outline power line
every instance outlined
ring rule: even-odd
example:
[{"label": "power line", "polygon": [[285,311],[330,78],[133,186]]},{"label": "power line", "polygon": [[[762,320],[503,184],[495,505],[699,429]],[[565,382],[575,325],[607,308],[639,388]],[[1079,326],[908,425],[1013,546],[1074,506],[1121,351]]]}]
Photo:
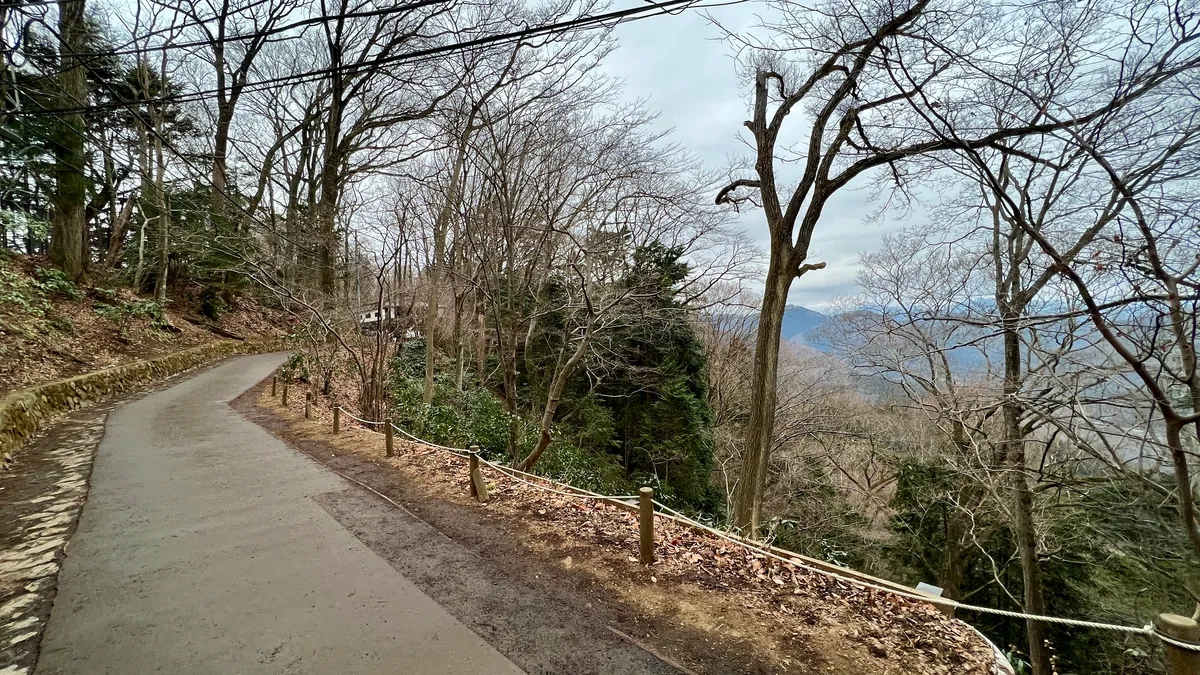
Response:
[{"label": "power line", "polygon": [[30,6],[38,6],[57,5],[60,0],[29,0],[24,2],[8,2],[0,3],[0,9],[19,9]]},{"label": "power line", "polygon": [[[664,14],[676,14],[670,10],[676,8],[685,9],[689,6],[698,4],[701,0],[665,0],[643,6],[580,17],[574,19],[432,47],[366,60],[356,63],[312,70],[258,81],[244,86],[241,93],[257,92],[277,86],[302,84],[319,81],[335,75],[351,75],[375,67],[425,60],[446,54],[481,47],[520,41],[525,38],[558,35],[579,31],[613,27],[620,24]],[[220,88],[142,99],[138,104],[156,104],[198,102],[220,93]],[[31,115],[85,114],[89,112],[123,109],[129,106],[120,104],[109,104],[101,106],[51,109],[43,107],[38,111],[20,113]],[[731,0],[735,2],[745,2],[749,0]]]},{"label": "power line", "polygon": [[[61,56],[72,56],[84,62],[96,63],[108,58],[134,55],[138,56],[152,53],[208,47],[218,43],[224,45],[261,38],[268,42],[282,43],[287,40],[269,40],[270,36],[288,32],[294,29],[323,24],[335,19],[341,20],[373,17],[419,9],[426,6],[446,3],[454,0],[420,0],[404,5],[398,5],[376,10],[360,12],[350,12],[334,16],[312,17],[286,25],[250,33],[226,37],[218,41],[206,40],[178,43],[167,42],[161,45],[127,48],[141,40],[160,35],[178,33],[193,27],[208,27],[218,20],[216,16],[173,24],[141,34],[134,34],[126,41],[104,51],[82,52],[61,51],[61,37],[52,26],[44,21],[45,15],[40,15],[35,21],[40,24],[52,35],[59,39]],[[263,4],[268,4],[277,0],[256,0],[239,8],[235,14],[239,14]],[[33,79],[37,80],[56,77],[62,74],[65,70],[56,70],[42,73]],[[297,39],[303,36],[302,32],[288,39]],[[56,4],[57,0],[45,4]]]},{"label": "power line", "polygon": [[[426,59],[455,51],[510,42],[518,42],[524,38],[561,34],[600,27],[611,28],[604,22],[612,20],[612,26],[661,14],[677,14],[688,7],[696,5],[701,0],[667,0],[645,6],[582,17],[575,19],[426,49],[358,63],[348,67],[319,69],[294,76],[282,77],[255,83],[254,90],[264,89],[273,84],[293,81],[299,77],[311,78],[316,75],[323,76],[345,70],[362,70],[366,65],[374,66]],[[150,133],[156,137],[166,149],[201,177],[208,178],[208,171],[198,168],[150,123],[143,119],[142,112],[126,105],[108,106],[113,109],[129,109]],[[259,226],[270,229],[268,225],[240,204],[239,205],[225,189],[217,188],[227,204],[234,206],[245,217]],[[143,104],[159,102],[192,100],[203,92],[195,92],[189,95],[168,96],[137,102]],[[40,110],[35,115],[62,115],[71,112],[64,109],[47,109],[34,99]],[[72,127],[67,128],[88,141],[86,133]],[[97,111],[100,107],[82,107],[77,112]],[[101,78],[101,84],[116,94],[111,85]],[[85,62],[80,66],[91,69],[90,65]]]},{"label": "power line", "polygon": [[[145,119],[142,111],[130,108],[132,113],[147,132],[161,142],[163,148],[167,150],[192,171],[192,179],[206,180],[210,177],[207,168],[197,166],[183,153],[174,146],[170,139],[163,135],[152,122]],[[236,201],[226,188],[216,188],[226,204],[235,207],[246,219],[299,249],[303,249],[308,245],[303,242],[298,242],[284,234],[279,232]],[[87,130],[81,131],[72,126],[65,127],[86,142],[95,142],[88,135]],[[62,143],[51,137],[43,136],[43,138],[65,149]],[[112,91],[112,87],[106,80],[100,79],[101,84]],[[214,245],[213,249],[229,255],[229,249],[222,249]],[[55,81],[54,85],[61,90],[61,84]],[[41,106],[40,102],[34,99],[35,104]],[[84,63],[82,67],[89,68]]]},{"label": "power line", "polygon": [[[245,41],[268,38],[297,29],[320,25],[335,20],[347,20],[385,16],[411,11],[434,5],[450,3],[454,0],[418,0],[406,4],[390,6],[370,11],[348,12],[344,14],[315,16],[259,31],[225,37],[218,42],[224,45]],[[203,19],[174,24],[142,34],[135,34],[128,41],[115,45],[110,50],[86,52],[61,52],[77,58],[98,58],[138,55],[157,52],[210,46],[218,40],[197,40],[189,42],[165,43],[153,46],[126,48],[139,40],[170,32],[181,32],[189,28],[215,25],[219,17],[214,16]],[[262,4],[268,4],[276,0],[258,0],[254,3],[238,9],[238,13]],[[301,37],[302,33],[293,37]]]}]

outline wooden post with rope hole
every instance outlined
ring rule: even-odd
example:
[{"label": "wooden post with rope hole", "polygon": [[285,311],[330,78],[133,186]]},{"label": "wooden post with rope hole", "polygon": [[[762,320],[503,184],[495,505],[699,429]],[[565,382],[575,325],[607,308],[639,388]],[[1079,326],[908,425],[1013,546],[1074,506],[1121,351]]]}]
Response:
[{"label": "wooden post with rope hole", "polygon": [[469,472],[470,492],[473,497],[481,503],[486,503],[489,498],[487,487],[480,470],[479,463],[479,445],[471,445],[469,448]]},{"label": "wooden post with rope hole", "polygon": [[[1167,613],[1158,615],[1153,623],[1154,630],[1162,642],[1166,653],[1169,675],[1193,674],[1200,673],[1200,582],[1188,580],[1183,583],[1185,589],[1195,602],[1195,609],[1191,617]],[[1168,642],[1167,639],[1180,643]]]},{"label": "wooden post with rope hole", "polygon": [[273,373],[271,381],[271,395],[273,398],[277,396],[277,383],[278,377]]},{"label": "wooden post with rope hole", "polygon": [[282,405],[286,407],[288,404],[289,382],[285,379],[283,384],[282,397]]},{"label": "wooden post with rope hole", "polygon": [[340,413],[341,409],[339,405],[333,407],[333,433],[337,435],[340,431]]},{"label": "wooden post with rope hole", "polygon": [[305,396],[305,402],[304,413],[305,419],[311,419],[311,406],[313,398],[313,394],[311,392],[307,392]]},{"label": "wooden post with rope hole", "polygon": [[642,564],[648,565],[654,562],[654,528],[653,489],[649,487],[642,487],[639,491],[639,519],[640,541],[640,559]]},{"label": "wooden post with rope hole", "polygon": [[391,416],[384,419],[385,435],[385,448],[387,457],[392,457],[395,455],[394,448],[394,432]]},{"label": "wooden post with rope hole", "polygon": [[1167,613],[1157,615],[1154,621],[1154,629],[1160,635],[1182,643],[1192,645],[1191,649],[1165,641],[1161,641],[1166,652],[1169,675],[1195,675],[1200,672],[1200,625],[1195,618]]}]

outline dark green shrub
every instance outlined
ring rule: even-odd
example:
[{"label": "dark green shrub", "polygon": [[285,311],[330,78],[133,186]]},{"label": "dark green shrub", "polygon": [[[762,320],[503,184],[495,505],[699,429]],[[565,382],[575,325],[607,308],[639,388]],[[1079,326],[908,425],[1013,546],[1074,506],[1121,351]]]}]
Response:
[{"label": "dark green shrub", "polygon": [[474,389],[464,393],[463,397],[465,405],[466,431],[468,444],[477,444],[489,456],[504,456],[507,451],[507,444],[510,416],[504,408],[503,402],[489,391],[481,389]]},{"label": "dark green shrub", "polygon": [[151,299],[140,299],[127,302],[118,301],[114,304],[99,304],[94,307],[94,311],[100,316],[116,323],[122,335],[126,335],[130,326],[135,319],[149,320],[152,327],[163,329],[174,329],[167,319],[161,304]]},{"label": "dark green shrub", "polygon": [[73,300],[79,300],[83,298],[84,294],[73,281],[67,278],[64,272],[58,268],[40,267],[35,270],[35,278],[40,289],[48,293],[63,296]]},{"label": "dark green shrub", "polygon": [[279,369],[280,376],[286,380],[308,382],[310,376],[307,359],[303,353],[293,353]]},{"label": "dark green shrub", "polygon": [[202,315],[207,318],[214,321],[218,320],[221,314],[227,309],[227,305],[222,296],[220,289],[214,286],[209,286],[204,289],[200,296],[200,306],[199,310]]},{"label": "dark green shrub", "polygon": [[607,453],[586,451],[568,443],[552,443],[533,470],[536,473],[584,489],[603,494],[624,495],[635,493],[635,484],[625,477],[623,469],[615,455]]}]

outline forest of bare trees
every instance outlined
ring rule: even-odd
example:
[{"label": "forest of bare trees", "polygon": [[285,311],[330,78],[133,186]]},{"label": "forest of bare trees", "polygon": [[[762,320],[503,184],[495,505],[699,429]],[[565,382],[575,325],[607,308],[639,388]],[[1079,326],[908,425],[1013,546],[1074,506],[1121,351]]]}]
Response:
[{"label": "forest of bare trees", "polygon": [[[930,582],[956,600],[1018,612],[1142,625],[1160,611],[1189,615],[1200,603],[1200,367],[1196,355],[1200,286],[1200,9],[1195,0],[846,0],[737,2],[759,22],[743,30],[709,17],[744,85],[745,128],[709,130],[742,139],[746,152],[718,167],[673,140],[656,111],[631,98],[603,66],[620,42],[620,23],[717,5],[679,0],[614,7],[596,0],[416,0],[389,4],[367,0],[61,0],[6,3],[0,10],[5,57],[0,85],[0,249],[48,259],[72,282],[130,286],[161,304],[188,294],[212,317],[239,293],[253,293],[291,314],[298,352],[286,369],[324,398],[441,443],[473,443],[515,467],[621,495],[644,484],[680,509],[748,536],[905,583]],[[962,615],[1006,650],[1020,673],[1163,673],[1162,652],[1141,638],[992,615]],[[880,241],[863,244],[854,294],[836,299],[807,347],[782,334],[793,284],[827,272],[819,245],[840,198],[853,191],[875,208]]]}]

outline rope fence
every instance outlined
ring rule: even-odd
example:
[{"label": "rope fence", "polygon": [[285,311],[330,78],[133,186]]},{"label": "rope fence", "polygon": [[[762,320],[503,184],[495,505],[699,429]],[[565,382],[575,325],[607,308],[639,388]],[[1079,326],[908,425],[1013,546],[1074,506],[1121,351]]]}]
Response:
[{"label": "rope fence", "polygon": [[695,528],[700,529],[720,538],[750,549],[776,560],[803,568],[812,572],[834,577],[849,583],[919,601],[960,610],[993,614],[1018,619],[1030,619],[1079,627],[1105,629],[1134,634],[1154,634],[1153,628],[1150,624],[1142,627],[1127,626],[1041,615],[1035,615],[968,604],[951,599],[915,591],[907,591],[900,588],[874,583],[856,576],[836,572],[810,565],[797,558],[778,555],[773,550],[749,543],[734,534],[711,527],[690,518],[656,500],[654,504],[671,516]]},{"label": "rope fence", "polygon": [[341,413],[354,420],[362,424],[377,426],[381,426],[385,423],[381,421],[376,422],[359,417],[350,412],[342,406],[337,406]]},{"label": "rope fence", "polygon": [[[647,487],[642,495],[604,495],[561,483],[552,479],[498,464],[485,459],[472,449],[447,446],[422,439],[388,420],[374,421],[359,417],[340,406],[335,406],[343,414],[361,424],[377,427],[387,425],[411,441],[450,453],[461,458],[473,458],[511,479],[549,493],[572,498],[600,501],[637,510],[641,501],[652,505],[653,515],[670,519],[776,561],[854,585],[950,609],[988,614],[1021,620],[1031,620],[1074,627],[1103,630],[1155,638],[1184,652],[1182,673],[1192,673],[1193,658],[1200,659],[1200,643],[1177,639],[1149,623],[1140,627],[1011,611],[965,603],[952,599],[921,592],[898,583],[874,578],[850,569],[814,560],[810,561],[799,554],[749,541],[733,532],[718,529],[700,522],[657,500],[643,499],[653,494]],[[1161,614],[1160,618],[1184,618]]]},{"label": "rope fence", "polygon": [[479,461],[517,481],[550,493],[582,499],[625,502],[638,499],[638,495],[628,495],[612,496],[602,495],[579,488],[570,485],[572,491],[566,491],[532,481],[522,477],[530,477],[549,482],[555,482],[550,479],[521,471],[511,467],[506,467],[492,462],[480,457]]}]

